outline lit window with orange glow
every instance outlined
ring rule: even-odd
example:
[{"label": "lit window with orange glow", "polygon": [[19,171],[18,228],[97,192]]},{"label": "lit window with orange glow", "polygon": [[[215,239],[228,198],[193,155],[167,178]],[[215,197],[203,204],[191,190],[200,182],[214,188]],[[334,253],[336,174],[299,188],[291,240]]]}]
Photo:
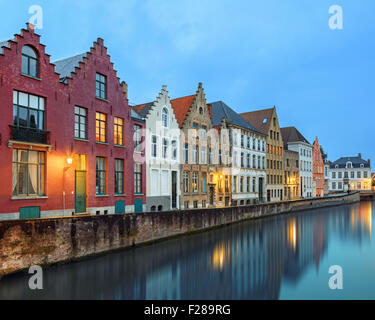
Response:
[{"label": "lit window with orange glow", "polygon": [[116,117],[114,119],[114,144],[117,145],[123,145],[123,131],[124,123],[123,119]]},{"label": "lit window with orange glow", "polygon": [[98,112],[96,112],[96,142],[104,143],[108,142],[106,140],[106,114]]}]

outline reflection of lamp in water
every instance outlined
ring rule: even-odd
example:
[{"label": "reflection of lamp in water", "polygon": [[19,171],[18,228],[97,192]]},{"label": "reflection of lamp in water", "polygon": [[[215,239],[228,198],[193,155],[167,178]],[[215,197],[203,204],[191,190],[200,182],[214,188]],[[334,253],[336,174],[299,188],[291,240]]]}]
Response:
[{"label": "reflection of lamp in water", "polygon": [[295,251],[296,250],[297,240],[297,228],[295,219],[293,219],[289,222],[288,227],[288,243],[291,248]]},{"label": "reflection of lamp in water", "polygon": [[218,245],[217,245],[214,250],[212,260],[212,264],[215,270],[216,269],[222,270],[223,269],[225,264],[228,263],[229,258],[230,254],[230,250],[229,246],[225,246],[225,245],[226,244],[222,243]]}]

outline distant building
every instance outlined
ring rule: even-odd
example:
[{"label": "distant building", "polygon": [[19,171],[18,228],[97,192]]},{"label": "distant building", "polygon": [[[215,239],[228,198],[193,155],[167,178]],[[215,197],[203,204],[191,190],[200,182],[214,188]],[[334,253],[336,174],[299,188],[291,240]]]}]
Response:
[{"label": "distant building", "polygon": [[329,170],[331,163],[332,162],[328,160],[328,154],[326,154],[322,146],[320,144],[320,149],[322,156],[323,161],[323,165],[324,187],[324,195],[328,195],[329,193],[329,179],[330,181],[329,174]]},{"label": "distant building", "polygon": [[[154,102],[143,104],[132,107],[146,122],[146,155],[147,211],[166,211],[180,209],[180,156],[180,144],[179,128],[168,94],[167,87],[163,86],[161,91]],[[138,137],[135,147],[135,153],[141,148],[140,140],[140,134],[135,130],[135,136]],[[136,125],[135,129],[139,129]]]},{"label": "distant building", "polygon": [[313,147],[303,135],[294,127],[288,127],[286,128],[281,128],[282,135],[284,143],[284,148],[290,150],[294,151],[299,153],[300,165],[299,164],[300,176],[300,196],[304,198],[312,197],[312,183],[313,179],[312,168],[312,153]]},{"label": "distant building", "polygon": [[[230,138],[230,150],[232,162],[227,165],[231,169],[232,183],[232,205],[248,205],[265,201],[266,189],[266,142],[267,136],[259,131],[223,102],[220,101],[209,104],[212,111],[212,124],[214,128],[219,127],[219,128],[228,130]],[[225,196],[221,187],[218,194],[221,197]]]},{"label": "distant building", "polygon": [[284,187],[283,183],[284,179],[284,172],[283,165],[284,157],[283,153],[284,149],[284,145],[277,114],[275,106],[273,108],[240,114],[241,116],[261,132],[267,135],[267,145],[266,149],[267,157],[266,161],[267,181],[267,202],[275,202],[283,200],[283,193]]},{"label": "distant building", "polygon": [[330,192],[340,192],[349,190],[371,190],[371,170],[370,161],[363,160],[361,154],[357,154],[359,155],[355,157],[343,157],[337,160],[330,165]]},{"label": "distant building", "polygon": [[316,197],[323,197],[324,195],[324,164],[320,146],[319,143],[318,138],[317,136],[313,144],[313,196]]}]

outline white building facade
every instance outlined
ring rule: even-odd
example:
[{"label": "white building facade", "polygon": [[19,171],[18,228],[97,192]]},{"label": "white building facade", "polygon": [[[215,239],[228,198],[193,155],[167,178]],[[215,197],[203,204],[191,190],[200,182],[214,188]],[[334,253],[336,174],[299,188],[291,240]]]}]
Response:
[{"label": "white building facade", "polygon": [[309,198],[313,196],[313,147],[303,135],[294,127],[289,127],[287,128],[281,128],[284,143],[288,150],[294,151],[299,153],[299,165],[300,187],[300,196],[303,198]]},{"label": "white building facade", "polygon": [[232,151],[232,165],[231,169],[232,175],[232,199],[233,205],[246,205],[259,203],[263,203],[266,198],[266,143],[267,137],[259,132],[242,128],[233,128],[232,126],[231,130],[233,138]]},{"label": "white building facade", "polygon": [[[220,101],[210,104],[212,111],[212,121],[213,127],[221,127],[221,130],[228,130],[229,142],[230,146],[229,151],[231,159],[228,164],[231,172],[232,200],[232,205],[237,206],[254,204],[264,202],[266,198],[266,146],[267,136],[256,129],[232,109],[224,103]],[[223,153],[226,148],[222,147]],[[223,154],[225,160],[227,155]]]},{"label": "white building facade", "polygon": [[180,132],[168,94],[167,87],[163,85],[162,90],[154,102],[136,106],[132,109],[139,114],[146,122],[146,131],[145,135],[146,147],[146,169],[147,211],[151,212],[160,211],[166,211],[180,209],[180,167],[179,163],[180,137]]},{"label": "white building facade", "polygon": [[356,157],[343,157],[334,162],[330,165],[329,172],[330,179],[329,182],[329,188],[330,192],[334,193],[339,192],[345,192],[349,190],[354,191],[364,191],[371,190],[371,171],[370,160],[367,161],[361,158],[361,153]]}]

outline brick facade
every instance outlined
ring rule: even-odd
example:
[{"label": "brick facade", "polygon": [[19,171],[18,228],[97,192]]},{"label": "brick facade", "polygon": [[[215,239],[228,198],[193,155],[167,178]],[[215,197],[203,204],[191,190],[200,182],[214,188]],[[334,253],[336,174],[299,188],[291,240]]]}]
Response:
[{"label": "brick facade", "polygon": [[[76,213],[77,199],[77,171],[82,171],[81,181],[86,190],[86,201],[81,189],[83,213],[108,214],[115,212],[115,202],[125,202],[127,213],[134,210],[134,194],[133,123],[124,86],[121,86],[102,39],[98,39],[68,76],[56,73],[57,66],[51,63],[49,55],[45,53],[45,46],[40,43],[40,36],[34,33],[33,26],[28,24],[28,28],[24,29],[3,47],[0,57],[0,96],[2,117],[0,123],[0,150],[1,154],[0,165],[3,182],[0,194],[0,220],[21,218],[21,211],[26,212],[24,208],[35,207],[40,217],[61,216],[68,216]],[[114,159],[124,160],[123,177],[123,192],[115,196],[114,187]],[[103,177],[105,188],[101,195],[97,195],[96,176],[96,157],[105,159],[106,173]],[[38,68],[36,74],[26,75],[25,62],[27,55],[22,54],[26,45],[37,55]],[[99,144],[96,138],[96,111],[106,115],[105,142]],[[106,77],[106,99],[97,99],[95,89],[97,72]],[[77,138],[75,107],[80,107],[85,113],[82,122],[82,126],[86,125],[84,138]],[[122,146],[114,145],[114,116],[123,119]],[[39,101],[39,111],[34,110],[35,101]],[[140,196],[144,205],[145,198]]]}]

